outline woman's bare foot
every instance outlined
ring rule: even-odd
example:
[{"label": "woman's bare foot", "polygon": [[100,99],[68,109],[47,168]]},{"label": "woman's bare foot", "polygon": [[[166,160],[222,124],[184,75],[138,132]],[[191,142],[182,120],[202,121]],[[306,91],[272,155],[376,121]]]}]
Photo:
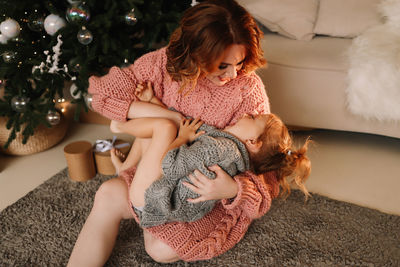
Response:
[{"label": "woman's bare foot", "polygon": [[116,170],[116,173],[119,175],[122,166],[125,159],[125,155],[119,150],[115,148],[112,148],[110,152],[111,158],[111,160]]}]

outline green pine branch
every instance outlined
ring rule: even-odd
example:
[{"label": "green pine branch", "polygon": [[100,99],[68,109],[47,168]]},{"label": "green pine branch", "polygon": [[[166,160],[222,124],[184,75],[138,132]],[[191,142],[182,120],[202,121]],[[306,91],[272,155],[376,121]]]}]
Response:
[{"label": "green pine branch", "polygon": [[[22,29],[17,38],[9,40],[6,44],[0,44],[0,55],[10,52],[14,53],[14,59],[8,63],[0,57],[0,79],[6,81],[2,98],[0,102],[0,116],[7,117],[6,127],[12,130],[5,148],[15,139],[17,133],[21,132],[24,137],[23,142],[27,141],[39,125],[52,126],[46,121],[46,116],[49,110],[54,110],[55,106],[54,99],[64,96],[64,82],[72,79],[76,86],[76,94],[81,96],[77,99],[72,99],[72,103],[77,104],[75,119],[79,119],[79,112],[83,109],[86,113],[88,109],[85,103],[88,85],[88,80],[91,75],[104,75],[112,65],[122,66],[126,60],[131,63],[142,55],[154,49],[161,44],[166,44],[171,33],[177,26],[182,12],[189,7],[191,1],[155,0],[105,0],[100,3],[95,0],[85,0],[85,4],[90,12],[90,19],[79,23],[69,22],[53,36],[48,35],[45,31],[33,31],[29,26],[34,18],[44,18],[50,14],[57,14],[62,18],[66,18],[66,11],[71,5],[66,1],[21,0],[16,3],[6,0],[0,0],[0,23],[7,18],[11,18],[17,21]],[[57,35],[62,34],[61,54],[59,58],[59,67],[63,68],[64,64],[68,67],[68,72],[60,71],[56,73],[41,72],[37,69],[32,73],[32,68],[46,62],[45,50],[52,54],[52,49],[57,43]],[[23,112],[13,110],[11,103],[14,96],[29,97],[29,101]],[[82,29],[83,25],[93,34],[93,41],[87,45],[81,44],[77,38],[77,32]],[[138,22],[133,26],[126,23],[125,17],[133,9]]]}]

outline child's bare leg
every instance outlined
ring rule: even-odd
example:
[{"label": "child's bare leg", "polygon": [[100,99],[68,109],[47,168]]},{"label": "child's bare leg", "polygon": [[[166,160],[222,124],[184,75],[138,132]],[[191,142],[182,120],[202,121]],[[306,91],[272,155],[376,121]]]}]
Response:
[{"label": "child's bare leg", "polygon": [[170,110],[156,104],[145,102],[135,101],[134,103],[133,101],[128,112],[128,118],[130,119],[134,119],[147,117],[156,118],[154,117],[161,118],[166,118],[171,120],[175,122],[176,126],[179,126],[180,121],[183,119],[183,116],[178,112]]},{"label": "child's bare leg", "polygon": [[167,151],[169,146],[173,141],[176,138],[177,128],[173,122],[167,119],[153,118],[155,119],[148,118],[152,128],[152,138],[147,149],[143,150],[143,154],[136,171],[135,177],[129,190],[130,199],[133,205],[137,207],[144,206],[144,195],[145,191],[153,182],[161,177],[161,161]]},{"label": "child's bare leg", "polygon": [[112,149],[111,152],[111,160],[116,170],[116,173],[119,174],[123,171],[131,167],[136,166],[140,160],[142,153],[142,147],[140,141],[137,141],[141,138],[136,138],[134,141],[132,146],[125,160],[123,162],[118,154],[118,150],[116,149]]},{"label": "child's bare leg", "polygon": [[113,148],[112,148],[110,152],[111,160],[112,163],[116,171],[116,174],[120,174],[122,165],[123,165],[123,161],[125,156],[119,149]]},{"label": "child's bare leg", "polygon": [[[110,130],[114,133],[123,133],[130,134],[138,138],[152,138],[152,121],[156,118],[137,118],[125,122],[121,122],[112,120],[110,124]],[[127,158],[123,163],[118,155],[115,149],[111,151],[111,159],[114,166],[116,170],[117,174],[126,169],[137,165],[143,153],[140,146],[134,144],[139,144],[135,141],[129,153]]]}]

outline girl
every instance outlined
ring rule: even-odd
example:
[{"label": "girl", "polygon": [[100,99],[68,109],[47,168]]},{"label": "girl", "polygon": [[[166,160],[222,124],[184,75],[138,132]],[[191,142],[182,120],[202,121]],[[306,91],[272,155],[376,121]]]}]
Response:
[{"label": "girl", "polygon": [[[204,125],[197,119],[193,121],[183,119],[180,124],[178,135],[175,139],[176,132],[175,123],[164,119],[167,118],[177,119],[176,112],[164,109],[166,118],[148,118],[162,115],[158,106],[148,103],[141,106],[141,112],[145,118],[135,119],[125,122],[112,121],[111,128],[116,133],[126,133],[143,138],[153,138],[143,154],[134,158],[143,158],[138,164],[135,177],[136,184],[132,184],[129,193],[132,204],[139,217],[138,221],[142,227],[150,227],[159,225],[167,222],[180,221],[186,222],[200,219],[214,207],[215,199],[199,203],[189,203],[199,195],[189,189],[191,179],[193,183],[200,182],[190,174],[197,168],[208,175],[211,179],[215,177],[204,167],[217,164],[232,176],[250,169],[258,175],[275,169],[278,173],[278,180],[284,189],[289,192],[290,188],[286,179],[290,176],[295,176],[294,181],[304,193],[308,196],[304,183],[310,172],[310,162],[306,155],[308,141],[299,151],[293,151],[292,142],[287,129],[283,123],[275,114],[262,114],[255,116],[244,116],[236,124],[227,127],[222,131],[208,125]],[[140,100],[155,103],[159,102],[152,94],[151,85],[147,83],[147,87],[140,86],[137,95]],[[127,161],[122,163],[117,156],[115,149],[111,153],[113,162],[118,172],[137,164]],[[132,149],[130,153],[141,153]]]}]

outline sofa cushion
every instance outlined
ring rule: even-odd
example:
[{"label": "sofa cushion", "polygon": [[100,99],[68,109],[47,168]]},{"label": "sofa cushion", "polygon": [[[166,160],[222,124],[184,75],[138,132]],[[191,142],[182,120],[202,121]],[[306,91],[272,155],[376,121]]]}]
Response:
[{"label": "sofa cushion", "polygon": [[301,42],[284,37],[274,33],[264,35],[262,42],[262,46],[264,50],[264,55],[267,60],[267,62],[277,64],[300,68],[306,68],[341,71],[346,72],[348,67],[346,53],[351,44],[352,39],[338,38],[323,36],[316,36],[309,42]]},{"label": "sofa cushion", "polygon": [[278,33],[293,39],[295,39],[307,41],[312,39],[314,35],[313,31],[317,15],[318,5],[318,0],[239,0],[238,2],[246,8],[254,17],[256,19],[264,25],[270,30]]},{"label": "sofa cushion", "polygon": [[317,19],[314,30],[315,34],[352,38],[357,36],[370,27],[381,23],[381,19],[377,7],[380,0],[320,0],[320,4]]}]

